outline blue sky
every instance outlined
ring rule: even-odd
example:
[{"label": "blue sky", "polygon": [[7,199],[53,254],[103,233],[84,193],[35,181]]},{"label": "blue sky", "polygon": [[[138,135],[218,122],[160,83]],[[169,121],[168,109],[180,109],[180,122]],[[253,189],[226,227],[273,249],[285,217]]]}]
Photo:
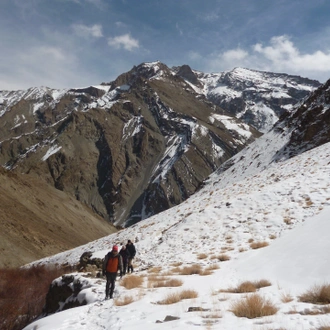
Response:
[{"label": "blue sky", "polygon": [[34,86],[46,86],[54,88],[80,87],[112,81],[120,74],[143,62],[161,61],[169,66],[188,64],[194,69],[206,72],[218,72],[230,70],[239,66],[260,70],[295,74],[315,79],[323,82],[330,78],[330,1],[325,0],[161,0],[0,0],[0,90],[24,89]]}]

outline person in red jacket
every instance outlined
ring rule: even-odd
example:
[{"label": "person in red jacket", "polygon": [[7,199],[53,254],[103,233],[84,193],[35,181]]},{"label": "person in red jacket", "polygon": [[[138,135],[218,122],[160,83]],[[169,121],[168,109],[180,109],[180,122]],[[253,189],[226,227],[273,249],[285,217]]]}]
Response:
[{"label": "person in red jacket", "polygon": [[106,295],[105,299],[111,299],[113,298],[113,294],[115,287],[115,283],[118,272],[119,270],[120,272],[120,277],[122,277],[123,271],[123,264],[121,255],[118,252],[118,246],[114,245],[112,249],[105,257],[103,265],[103,275],[106,275],[106,286],[105,293]]}]

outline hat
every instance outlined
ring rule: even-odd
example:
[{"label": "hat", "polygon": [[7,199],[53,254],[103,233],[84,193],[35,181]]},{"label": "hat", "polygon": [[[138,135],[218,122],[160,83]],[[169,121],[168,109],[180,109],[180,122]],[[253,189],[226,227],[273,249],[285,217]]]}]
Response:
[{"label": "hat", "polygon": [[114,245],[112,249],[112,251],[114,251],[118,252],[118,246],[116,245]]}]

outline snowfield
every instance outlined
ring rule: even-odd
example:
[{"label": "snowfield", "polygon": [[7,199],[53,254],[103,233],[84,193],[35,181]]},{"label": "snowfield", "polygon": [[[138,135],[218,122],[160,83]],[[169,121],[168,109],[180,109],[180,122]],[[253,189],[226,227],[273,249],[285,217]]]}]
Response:
[{"label": "snowfield", "polygon": [[[270,163],[275,151],[268,145],[276,137],[270,133],[257,140],[259,155],[257,160],[253,146],[244,150],[236,158],[244,156],[244,161],[238,162],[221,174],[213,174],[201,190],[183,203],[124,230],[77,248],[40,260],[35,263],[65,263],[76,264],[83,252],[91,251],[95,257],[103,257],[114,244],[125,244],[129,238],[136,243],[137,255],[134,262],[137,277],[142,276],[144,281],[141,287],[128,290],[117,281],[114,300],[104,300],[105,279],[87,278],[78,298],[87,301],[87,305],[64,311],[42,318],[27,326],[25,330],[80,329],[92,330],[111,329],[119,330],[142,329],[252,329],[256,330],[291,329],[330,329],[330,313],[324,313],[323,306],[300,302],[298,297],[316,285],[330,284],[330,237],[330,142],[291,159]],[[272,285],[260,288],[256,293],[268,300],[279,310],[274,315],[255,318],[236,317],[233,311],[233,303],[245,300],[248,294],[232,292],[239,284],[248,280],[252,281],[267,280]],[[155,266],[160,267],[159,273],[183,281],[182,287],[151,288],[148,281]],[[198,294],[197,298],[183,300],[174,304],[164,305],[157,304],[170,293],[179,292],[186,289],[195,290]],[[173,270],[178,262],[182,263],[181,267],[198,264],[204,269],[213,269],[210,275],[180,275]],[[132,303],[120,307],[116,302],[126,297],[134,299]],[[286,142],[278,137],[277,144],[273,143],[277,150]],[[200,307],[205,311],[188,312],[189,307]],[[176,320],[163,322],[166,316],[175,316]],[[253,244],[264,246],[256,249]],[[84,274],[75,274],[78,278]]]}]

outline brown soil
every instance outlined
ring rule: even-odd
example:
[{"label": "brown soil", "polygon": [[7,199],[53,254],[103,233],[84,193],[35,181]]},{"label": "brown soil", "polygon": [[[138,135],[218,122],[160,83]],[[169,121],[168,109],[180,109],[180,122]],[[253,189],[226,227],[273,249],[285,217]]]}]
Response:
[{"label": "brown soil", "polygon": [[74,198],[32,177],[10,173],[0,167],[0,267],[15,267],[67,250],[112,233],[116,231],[115,227],[104,220]]}]

